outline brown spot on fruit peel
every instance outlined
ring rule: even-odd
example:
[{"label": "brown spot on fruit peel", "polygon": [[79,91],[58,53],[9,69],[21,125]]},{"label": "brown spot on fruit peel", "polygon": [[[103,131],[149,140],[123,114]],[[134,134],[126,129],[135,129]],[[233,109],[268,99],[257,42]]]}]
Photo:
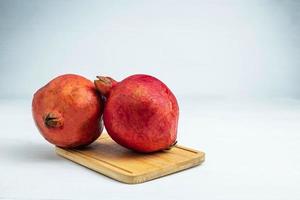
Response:
[{"label": "brown spot on fruit peel", "polygon": [[164,150],[171,150],[177,143],[177,141],[174,142],[174,143]]}]

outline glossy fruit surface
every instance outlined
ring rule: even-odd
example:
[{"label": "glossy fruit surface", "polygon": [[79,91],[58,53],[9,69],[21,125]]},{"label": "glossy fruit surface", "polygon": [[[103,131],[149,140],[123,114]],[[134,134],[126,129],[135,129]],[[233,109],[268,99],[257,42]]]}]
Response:
[{"label": "glossy fruit surface", "polygon": [[99,137],[103,129],[101,121],[103,109],[103,104],[101,100],[101,96],[95,88],[93,82],[81,76],[72,74],[66,74],[55,78],[43,87],[38,90],[34,95],[32,103],[32,111],[34,120],[40,132],[45,139],[51,143],[64,148],[72,148],[87,145],[91,143]]},{"label": "glossy fruit surface", "polygon": [[106,98],[103,117],[105,127],[110,136],[119,144],[130,149],[140,152],[152,152],[166,149],[173,145],[176,141],[179,112],[178,104],[176,98],[167,86],[162,82],[153,76],[139,74],[131,76],[120,82],[115,81],[109,77],[98,77],[98,80],[95,80],[95,84],[98,89]]}]

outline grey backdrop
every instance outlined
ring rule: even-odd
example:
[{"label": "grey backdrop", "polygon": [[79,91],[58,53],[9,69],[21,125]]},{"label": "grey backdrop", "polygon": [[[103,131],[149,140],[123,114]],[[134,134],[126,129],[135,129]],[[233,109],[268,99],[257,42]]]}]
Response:
[{"label": "grey backdrop", "polygon": [[68,73],[77,73],[92,79],[97,75],[110,75],[120,80],[131,74],[140,73],[152,74],[167,83],[176,95],[221,96],[282,96],[299,97],[300,93],[299,81],[300,63],[300,1],[263,1],[259,0],[245,1],[225,1],[203,0],[193,1],[189,0],[181,1],[82,1],[0,0],[0,97],[31,97],[34,91],[59,74]]}]

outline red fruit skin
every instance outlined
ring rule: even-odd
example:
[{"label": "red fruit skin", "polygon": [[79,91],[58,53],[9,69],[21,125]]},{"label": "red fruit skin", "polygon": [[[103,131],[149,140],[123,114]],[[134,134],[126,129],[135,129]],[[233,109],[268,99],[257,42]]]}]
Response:
[{"label": "red fruit skin", "polygon": [[58,77],[49,82],[49,83],[37,91],[34,95],[32,103],[32,112],[35,123],[41,134],[47,141],[57,146],[65,148],[73,148],[87,145],[91,143],[99,137],[103,129],[101,122],[103,107],[100,95],[95,88],[94,84],[89,80],[78,75],[71,74],[67,74]]},{"label": "red fruit skin", "polygon": [[105,128],[114,141],[127,148],[140,152],[147,153],[166,149],[173,145],[176,141],[179,112],[178,104],[176,98],[167,86],[159,80],[149,75],[133,75],[114,85],[107,96],[107,100],[105,105],[103,117]]}]

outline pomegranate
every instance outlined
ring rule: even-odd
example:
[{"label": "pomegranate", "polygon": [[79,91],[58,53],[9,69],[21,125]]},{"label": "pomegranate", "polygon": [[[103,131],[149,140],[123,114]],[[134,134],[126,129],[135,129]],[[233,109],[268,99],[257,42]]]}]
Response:
[{"label": "pomegranate", "polygon": [[99,137],[103,129],[101,122],[103,107],[101,96],[97,91],[92,81],[78,75],[66,74],[67,75],[62,75],[52,80],[46,85],[38,90],[34,95],[32,103],[32,111],[34,120],[38,129],[45,139],[56,146],[67,148],[73,148],[90,144]]},{"label": "pomegranate", "polygon": [[98,79],[94,81],[96,87],[105,98],[106,99],[103,116],[104,124],[107,131],[111,138],[119,144],[127,148],[140,152],[152,152],[167,149],[174,145],[176,141],[179,112],[178,104],[176,98],[167,86],[159,80],[152,76],[140,74],[142,75],[134,75],[127,78],[120,82],[116,82],[113,78],[98,76]]}]

